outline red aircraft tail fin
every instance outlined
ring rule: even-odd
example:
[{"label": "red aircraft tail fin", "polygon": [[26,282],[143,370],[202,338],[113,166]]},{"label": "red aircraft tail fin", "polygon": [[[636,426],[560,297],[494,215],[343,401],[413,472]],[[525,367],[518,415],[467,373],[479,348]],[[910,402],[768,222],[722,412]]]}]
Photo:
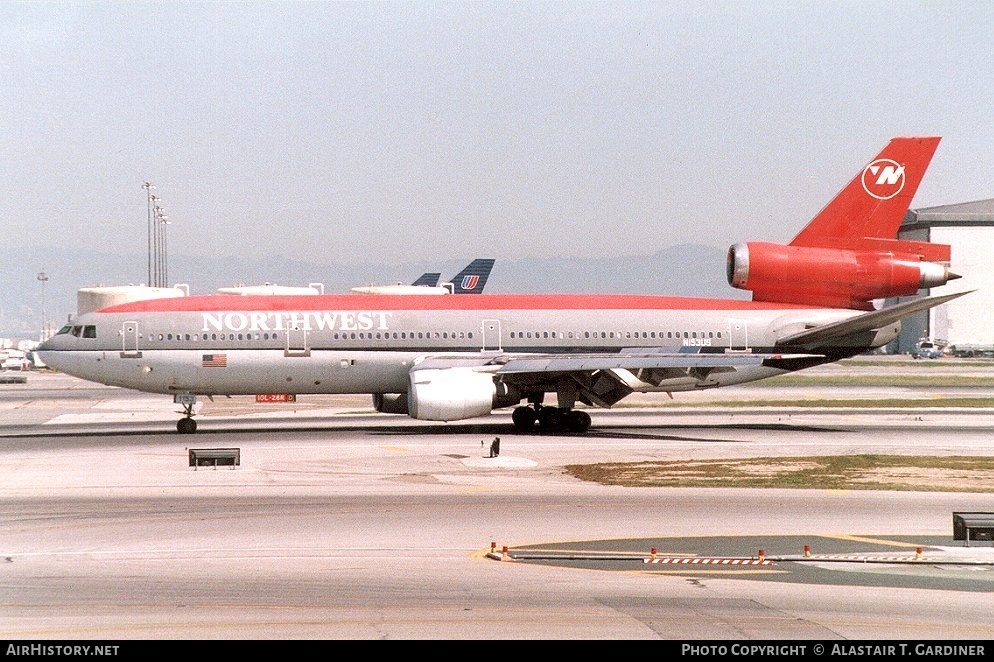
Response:
[{"label": "red aircraft tail fin", "polygon": [[873,300],[913,295],[921,290],[939,286],[959,277],[948,269],[951,251],[950,245],[896,238],[897,232],[939,142],[940,137],[899,137],[893,139],[788,245],[754,242],[733,245],[729,250],[727,263],[729,284],[753,292],[753,300],[866,310],[874,310]]},{"label": "red aircraft tail fin", "polygon": [[[925,172],[940,141],[941,137],[896,137],[825,207],[814,218],[790,243],[791,246],[864,250],[880,250],[880,240],[894,240]],[[936,259],[937,256],[921,256],[925,259]]]}]

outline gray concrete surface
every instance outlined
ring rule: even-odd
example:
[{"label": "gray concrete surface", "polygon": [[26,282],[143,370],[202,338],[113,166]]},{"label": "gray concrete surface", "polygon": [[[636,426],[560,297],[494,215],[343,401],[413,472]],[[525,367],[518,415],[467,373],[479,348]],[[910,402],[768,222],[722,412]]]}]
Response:
[{"label": "gray concrete surface", "polygon": [[[994,417],[990,411],[790,411],[620,409],[595,412],[592,432],[582,437],[513,434],[506,413],[461,424],[424,424],[404,417],[370,414],[364,400],[323,398],[289,407],[234,401],[202,404],[198,435],[175,434],[176,407],[165,398],[100,387],[57,375],[32,374],[25,385],[3,385],[0,395],[0,636],[6,639],[708,639],[990,639],[994,634],[986,566],[835,563],[814,582],[779,578],[785,568],[596,568],[492,560],[491,544],[523,549],[543,544],[588,550],[628,541],[693,540],[692,553],[707,554],[721,540],[847,541],[850,550],[884,539],[883,548],[907,552],[922,541],[935,556],[966,553],[952,541],[952,511],[994,511],[994,494],[966,493],[605,487],[576,480],[562,471],[566,464],[607,461],[843,453],[991,454]],[[195,469],[187,464],[190,447],[238,447],[242,462],[237,468]],[[498,458],[486,457],[491,438],[503,440]],[[972,561],[990,551],[971,548]]]}]

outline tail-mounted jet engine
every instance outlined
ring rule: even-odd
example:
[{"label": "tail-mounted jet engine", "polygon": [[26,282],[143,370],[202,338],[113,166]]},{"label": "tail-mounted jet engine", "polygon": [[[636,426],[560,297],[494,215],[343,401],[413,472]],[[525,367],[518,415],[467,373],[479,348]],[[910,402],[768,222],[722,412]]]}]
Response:
[{"label": "tail-mounted jet engine", "polygon": [[[753,300],[864,310],[873,310],[872,300],[917,294],[919,290],[943,285],[959,276],[940,263],[949,261],[949,246],[910,241],[886,240],[868,240],[888,250],[862,250],[785,245],[761,242],[740,243],[730,247],[727,259],[727,279],[731,286],[753,292]],[[926,261],[926,257],[937,261]]]}]

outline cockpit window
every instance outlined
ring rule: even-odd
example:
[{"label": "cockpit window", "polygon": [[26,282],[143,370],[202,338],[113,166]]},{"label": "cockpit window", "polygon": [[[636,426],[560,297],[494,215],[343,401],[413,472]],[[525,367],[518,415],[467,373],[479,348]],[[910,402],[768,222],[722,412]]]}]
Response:
[{"label": "cockpit window", "polygon": [[78,337],[81,335],[83,326],[73,326],[71,331],[72,335]]},{"label": "cockpit window", "polygon": [[96,330],[95,325],[87,325],[83,327],[83,333],[82,338],[96,338]]},{"label": "cockpit window", "polygon": [[57,333],[57,335],[70,333],[72,329],[72,325],[64,325]]}]

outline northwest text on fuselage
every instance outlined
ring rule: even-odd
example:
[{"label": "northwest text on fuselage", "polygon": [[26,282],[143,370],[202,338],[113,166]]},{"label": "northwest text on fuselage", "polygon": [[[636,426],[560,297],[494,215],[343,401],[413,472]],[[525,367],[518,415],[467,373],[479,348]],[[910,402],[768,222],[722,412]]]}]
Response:
[{"label": "northwest text on fuselage", "polygon": [[261,312],[252,311],[248,312],[203,312],[203,332],[220,331],[259,331],[302,330],[306,331],[327,330],[355,331],[376,330],[388,330],[392,313],[384,311],[313,311]]}]

